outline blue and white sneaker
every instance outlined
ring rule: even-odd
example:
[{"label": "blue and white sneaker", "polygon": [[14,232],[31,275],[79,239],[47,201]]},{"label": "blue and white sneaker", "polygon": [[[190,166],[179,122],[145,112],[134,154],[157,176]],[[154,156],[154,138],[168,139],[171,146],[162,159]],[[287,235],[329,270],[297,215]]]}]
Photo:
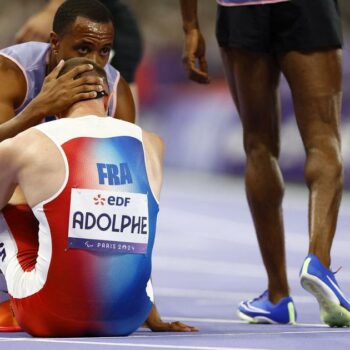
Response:
[{"label": "blue and white sneaker", "polygon": [[302,287],[315,296],[320,306],[320,317],[322,321],[332,327],[350,327],[350,304],[341,290],[334,276],[333,272],[326,268],[324,266],[315,255],[310,254],[306,258],[300,272],[300,279]]},{"label": "blue and white sneaker", "polygon": [[249,322],[250,323],[258,323],[281,324],[295,324],[297,315],[296,314],[294,303],[291,297],[286,297],[280,300],[276,305],[269,301],[268,293],[267,289],[265,292],[255,299],[241,302],[238,309],[238,315],[241,319]]}]

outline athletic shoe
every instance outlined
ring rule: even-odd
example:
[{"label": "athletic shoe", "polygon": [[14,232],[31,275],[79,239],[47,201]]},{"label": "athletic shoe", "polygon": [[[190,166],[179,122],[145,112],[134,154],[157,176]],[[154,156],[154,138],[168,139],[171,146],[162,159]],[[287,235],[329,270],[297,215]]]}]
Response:
[{"label": "athletic shoe", "polygon": [[238,311],[238,316],[243,320],[253,323],[285,324],[295,324],[296,318],[296,312],[295,308],[294,303],[291,297],[286,297],[280,300],[277,304],[273,304],[268,297],[268,291],[266,291],[258,297],[252,300],[244,301],[240,303]]},{"label": "athletic shoe", "polygon": [[315,255],[310,254],[306,258],[300,272],[300,279],[302,287],[315,296],[320,306],[320,317],[322,321],[332,327],[350,327],[350,305],[340,288],[334,276],[336,274],[324,267],[324,266]]}]

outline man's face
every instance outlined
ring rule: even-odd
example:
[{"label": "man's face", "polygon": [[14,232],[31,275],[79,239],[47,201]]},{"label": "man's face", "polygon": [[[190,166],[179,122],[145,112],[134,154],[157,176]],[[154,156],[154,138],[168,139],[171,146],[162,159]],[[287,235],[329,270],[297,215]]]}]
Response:
[{"label": "man's face", "polygon": [[71,26],[60,38],[54,32],[51,37],[51,47],[54,53],[57,63],[62,59],[67,60],[65,59],[76,57],[85,57],[94,61],[104,67],[108,61],[114,38],[114,30],[112,22],[104,23],[97,23],[83,17],[77,17],[76,21]]}]

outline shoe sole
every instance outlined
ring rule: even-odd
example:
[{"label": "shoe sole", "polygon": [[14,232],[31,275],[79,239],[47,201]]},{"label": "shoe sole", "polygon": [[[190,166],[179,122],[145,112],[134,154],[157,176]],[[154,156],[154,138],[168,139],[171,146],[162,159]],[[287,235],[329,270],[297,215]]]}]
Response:
[{"label": "shoe sole", "polygon": [[260,317],[262,316],[255,317],[251,317],[239,311],[237,311],[237,314],[240,319],[249,323],[254,324],[278,324],[278,323],[266,317]]},{"label": "shoe sole", "polygon": [[[291,321],[287,323],[277,322],[269,318],[262,316],[251,317],[238,310],[237,313],[238,317],[242,320],[252,324],[273,324],[288,325],[292,325],[296,324],[295,320]],[[294,307],[293,305],[293,311],[291,312],[294,312]],[[295,319],[295,316],[293,316],[293,319]]]},{"label": "shoe sole", "polygon": [[350,327],[350,312],[345,308],[341,305],[339,300],[334,293],[331,288],[330,288],[318,278],[314,276],[309,274],[301,275],[301,284],[303,288],[315,296],[319,304],[320,310],[320,317],[322,321],[331,327]]}]

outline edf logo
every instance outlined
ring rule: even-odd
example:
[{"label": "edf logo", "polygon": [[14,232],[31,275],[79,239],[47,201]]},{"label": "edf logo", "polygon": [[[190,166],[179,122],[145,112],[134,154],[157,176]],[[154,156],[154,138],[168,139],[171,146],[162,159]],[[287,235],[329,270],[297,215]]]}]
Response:
[{"label": "edf logo", "polygon": [[130,170],[127,163],[120,163],[119,166],[115,164],[101,163],[96,163],[98,172],[99,184],[105,184],[106,179],[108,185],[121,185],[133,183]]}]

